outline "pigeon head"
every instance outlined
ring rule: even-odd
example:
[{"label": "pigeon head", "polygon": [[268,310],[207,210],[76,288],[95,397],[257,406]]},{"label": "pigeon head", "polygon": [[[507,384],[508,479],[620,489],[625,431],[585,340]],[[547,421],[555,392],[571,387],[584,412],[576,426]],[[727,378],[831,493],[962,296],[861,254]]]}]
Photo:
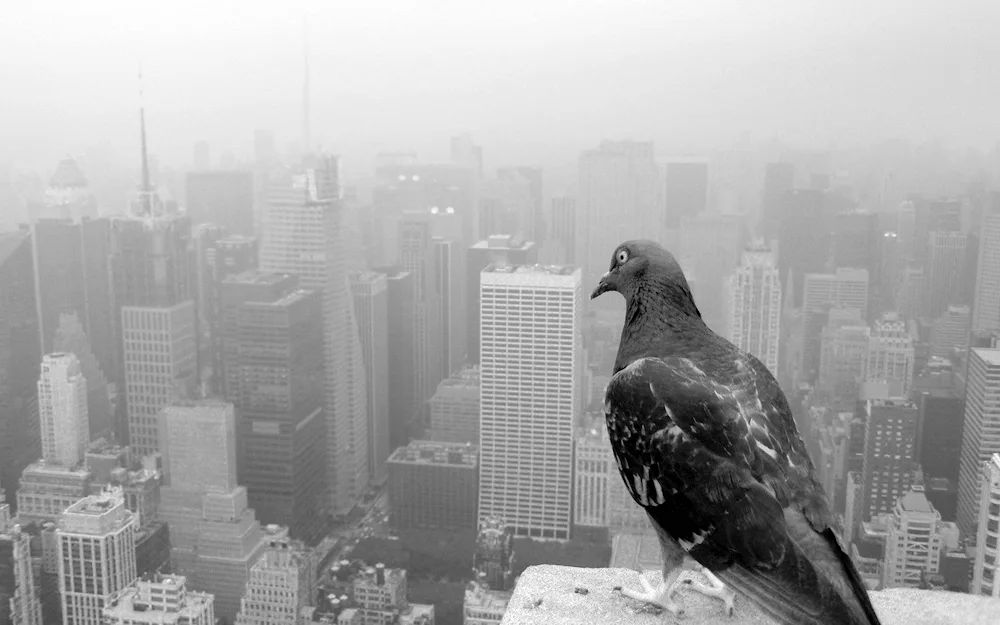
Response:
[{"label": "pigeon head", "polygon": [[676,308],[700,316],[694,303],[684,273],[673,255],[656,242],[649,240],[631,240],[618,245],[612,257],[609,269],[601,278],[590,299],[593,299],[609,291],[619,292],[625,299],[627,306],[638,298],[646,297],[660,299]]}]

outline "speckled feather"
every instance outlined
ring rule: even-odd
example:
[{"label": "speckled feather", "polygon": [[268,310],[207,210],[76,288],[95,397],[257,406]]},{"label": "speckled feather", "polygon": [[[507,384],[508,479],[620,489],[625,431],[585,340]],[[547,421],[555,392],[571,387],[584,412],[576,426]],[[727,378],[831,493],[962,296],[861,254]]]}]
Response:
[{"label": "speckled feather", "polygon": [[830,507],[778,383],[762,363],[712,332],[702,321],[682,275],[670,255],[667,275],[657,275],[651,267],[631,289],[615,371],[606,393],[606,415],[611,444],[623,479],[634,500],[645,508],[661,537],[671,536],[687,553],[783,623],[847,624],[878,624],[863,583],[835,533]]}]

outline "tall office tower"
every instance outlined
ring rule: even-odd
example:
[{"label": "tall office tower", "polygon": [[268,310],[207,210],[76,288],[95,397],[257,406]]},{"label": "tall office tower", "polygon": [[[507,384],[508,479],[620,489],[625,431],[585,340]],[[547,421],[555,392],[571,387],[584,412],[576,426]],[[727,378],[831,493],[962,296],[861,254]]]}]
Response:
[{"label": "tall office tower", "polygon": [[114,595],[136,579],[135,547],[135,535],[138,525],[136,515],[126,508],[121,490],[114,488],[85,498],[68,507],[61,516],[57,532],[60,594],[62,599],[62,622],[66,625],[101,625],[103,609]]},{"label": "tall office tower", "polygon": [[325,472],[324,447],[325,425],[323,411],[325,370],[324,363],[322,304],[320,294],[306,290],[293,290],[294,277],[251,271],[227,279],[225,285],[227,302],[232,305],[241,300],[231,315],[227,333],[235,345],[226,369],[230,372],[227,398],[238,408],[237,445],[238,469],[241,484],[247,488],[249,503],[263,523],[288,526],[293,536],[312,543],[320,538],[324,525]]},{"label": "tall office tower", "polygon": [[820,347],[820,363],[817,387],[839,399],[856,400],[863,377],[865,364],[870,344],[870,329],[864,322],[856,309],[830,309],[828,322],[821,332]]},{"label": "tall office tower", "polygon": [[743,253],[741,263],[728,281],[728,338],[738,347],[759,359],[773,374],[777,375],[781,306],[782,299],[778,271],[773,253],[768,247],[761,244],[747,248]]},{"label": "tall office tower", "polygon": [[81,372],[79,361],[74,354],[54,353],[45,356],[42,361],[40,378],[38,382],[38,403],[41,428],[42,456],[46,462],[67,467],[76,467],[83,459],[85,450],[90,440],[87,397],[87,384]]},{"label": "tall office tower", "polygon": [[793,164],[782,162],[772,162],[766,164],[765,169],[760,218],[757,233],[769,242],[778,237],[780,223],[782,215],[784,196],[795,188],[795,169]]},{"label": "tall office tower", "polygon": [[734,267],[740,266],[743,253],[747,246],[744,218],[740,215],[723,215],[715,213],[700,213],[695,216],[682,218],[680,226],[680,244],[675,254],[688,279],[698,284],[698,307],[708,325],[724,334],[728,331],[729,321],[727,317],[726,281],[732,275]]},{"label": "tall office tower", "polygon": [[303,609],[311,605],[314,579],[314,565],[307,550],[303,544],[285,539],[272,540],[267,548],[251,569],[235,625],[305,625]]},{"label": "tall office tower", "polygon": [[405,213],[418,213],[433,214],[432,236],[442,236],[459,240],[464,245],[471,245],[478,230],[478,179],[480,175],[472,166],[449,163],[421,163],[409,154],[400,158],[382,158],[376,167],[376,185],[373,192],[375,258],[378,264],[400,264],[400,226]]},{"label": "tall office tower", "polygon": [[478,447],[467,443],[449,443],[430,441],[412,441],[407,445],[394,451],[388,461],[388,495],[391,512],[390,521],[396,529],[413,529],[420,528],[470,530],[477,527],[478,463]]},{"label": "tall office tower", "polygon": [[351,276],[351,289],[361,342],[362,354],[365,365],[365,375],[367,395],[366,405],[368,414],[368,471],[374,483],[382,483],[386,476],[386,461],[391,453],[389,427],[389,399],[388,282],[385,274],[370,272],[354,272]]},{"label": "tall office tower", "polygon": [[466,289],[468,318],[466,324],[468,335],[466,343],[469,363],[476,364],[480,359],[480,303],[481,272],[491,265],[532,265],[538,263],[538,249],[534,242],[507,235],[491,235],[487,239],[480,241],[468,249],[466,275],[469,284]]},{"label": "tall office tower", "polygon": [[400,223],[399,242],[400,248],[399,255],[401,267],[412,274],[414,279],[414,313],[413,317],[415,354],[414,366],[416,374],[415,387],[419,404],[430,398],[442,376],[440,363],[443,355],[440,350],[440,301],[434,274],[434,250],[429,216],[422,212],[403,213]]},{"label": "tall office tower", "polygon": [[[790,298],[793,308],[803,305],[805,274],[824,272],[826,266],[831,234],[827,214],[828,196],[823,191],[812,189],[794,189],[781,196],[778,230],[778,264],[781,283],[786,289],[784,297]],[[792,293],[786,292],[789,287]]]},{"label": "tall office tower", "polygon": [[935,478],[944,478],[957,485],[959,478],[959,471],[965,404],[964,394],[959,393],[954,385],[924,387],[915,385],[912,392],[914,400],[918,407],[920,428],[917,460],[921,467],[926,482]]},{"label": "tall office tower", "polygon": [[466,359],[467,321],[466,305],[468,300],[465,290],[468,281],[465,275],[466,263],[462,253],[463,248],[456,241],[434,237],[433,246],[434,261],[433,266],[437,292],[439,300],[438,306],[440,323],[441,377],[445,378],[462,366]]},{"label": "tall office tower", "polygon": [[907,200],[900,203],[895,212],[896,224],[894,229],[898,236],[900,241],[901,251],[901,257],[905,260],[914,259],[916,250],[916,211],[914,201]]},{"label": "tall office tower", "polygon": [[899,300],[904,262],[902,239],[895,231],[884,231],[879,238],[880,242],[879,262],[876,281],[879,289],[878,308],[882,310],[899,310]]},{"label": "tall office tower", "polygon": [[865,268],[874,273],[879,266],[879,247],[878,214],[860,208],[837,213],[834,217],[832,245],[833,267],[842,267]]},{"label": "tall office tower", "polygon": [[76,313],[62,313],[53,342],[53,351],[74,354],[79,360],[82,375],[86,381],[89,428],[89,441],[110,435],[113,430],[114,418],[114,409],[112,402],[111,388],[91,348],[89,339]]},{"label": "tall office tower", "polygon": [[[236,482],[235,414],[232,404],[214,400],[202,400],[168,406],[162,411],[161,424],[164,440],[164,473],[167,486],[161,489],[160,517],[170,525],[171,571],[187,578],[192,586],[214,595],[216,615],[232,622],[235,618],[250,568],[269,543],[271,530],[263,531],[252,508],[247,507],[247,489]],[[277,528],[272,531],[278,533],[288,531]]]},{"label": "tall office tower", "polygon": [[185,178],[186,211],[194,224],[211,223],[225,228],[227,233],[248,236],[254,236],[254,176],[252,171],[197,171],[188,173]]},{"label": "tall office tower", "polygon": [[326,451],[328,504],[334,514],[347,513],[368,486],[368,446],[365,369],[351,295],[346,254],[349,238],[356,235],[345,221],[341,196],[339,162],[337,157],[325,155],[310,161],[302,173],[294,175],[291,180],[271,186],[264,212],[259,266],[265,271],[297,275],[302,288],[321,291],[323,302],[323,334],[326,383],[325,388]]},{"label": "tall office tower", "polygon": [[210,224],[203,224],[196,227],[194,235],[197,261],[196,282],[198,308],[199,368],[202,381],[207,381],[212,392],[221,393],[224,387],[224,371],[222,293],[223,283],[228,276],[235,275],[256,268],[258,253],[257,238],[240,235],[224,236],[224,229]]},{"label": "tall office tower", "polygon": [[480,373],[478,367],[467,367],[455,373],[441,382],[430,402],[430,440],[444,442],[479,444],[480,430],[479,426],[480,412]]},{"label": "tall office tower", "polygon": [[803,317],[803,337],[802,356],[799,368],[805,379],[812,379],[818,372],[820,357],[820,344],[822,329],[828,322],[830,308],[858,309],[862,319],[867,319],[868,303],[868,272],[864,269],[837,268],[836,273],[830,274],[807,274],[803,276],[803,291],[802,307]]},{"label": "tall office tower", "polygon": [[955,350],[964,351],[969,346],[970,330],[970,310],[968,306],[959,306],[949,305],[942,315],[934,320],[931,328],[929,340],[931,356],[946,358],[950,357]]},{"label": "tall office tower", "polygon": [[998,557],[997,543],[1000,538],[1000,482],[1000,454],[994,453],[987,462],[983,463],[981,475],[980,496],[977,507],[978,517],[978,533],[976,543],[977,547],[973,572],[973,580],[970,589],[971,594],[1000,597],[1000,561]]},{"label": "tall office tower", "polygon": [[412,316],[414,293],[413,275],[396,267],[382,267],[374,270],[387,276],[388,323],[387,342],[391,347],[392,353],[388,367],[390,450],[406,444],[411,438],[411,431],[418,419],[420,406],[417,402],[415,389],[416,375],[412,367],[414,360],[414,342]]},{"label": "tall office tower", "polygon": [[922,314],[925,286],[925,273],[923,268],[910,263],[903,268],[899,293],[897,297],[897,305],[902,316],[909,320],[918,320]]},{"label": "tall office tower", "polygon": [[615,485],[617,465],[615,464],[603,415],[589,418],[578,428],[574,436],[574,491],[573,530],[577,533],[606,531],[610,524],[609,505],[609,489]]},{"label": "tall office tower", "polygon": [[980,487],[982,466],[996,453],[1000,452],[1000,348],[971,348],[968,354],[966,384],[965,418],[962,430],[962,443],[959,469],[958,524],[963,536],[972,537],[977,535],[978,509],[981,496]]},{"label": "tall office tower", "polygon": [[187,579],[180,575],[165,576],[158,574],[134,580],[132,584],[113,595],[102,612],[104,625],[164,625],[168,624],[199,625],[215,625],[214,596],[208,593],[187,590]]},{"label": "tall office tower", "polygon": [[927,499],[923,486],[913,485],[907,494],[898,500],[893,511],[886,538],[883,565],[882,588],[907,587],[921,587],[925,574],[938,574],[943,542],[941,531],[942,522],[941,515]]},{"label": "tall office tower", "polygon": [[888,313],[874,324],[869,337],[866,357],[864,362],[863,379],[870,382],[888,382],[891,397],[908,397],[912,386],[914,374],[915,351],[912,338],[907,329],[906,323],[893,313]]},{"label": "tall office tower", "polygon": [[934,319],[946,311],[949,305],[960,305],[965,303],[965,275],[967,268],[967,250],[970,238],[962,232],[942,232],[936,231],[929,234],[926,268],[926,278],[923,313],[929,318]]},{"label": "tall office tower", "polygon": [[[582,361],[581,313],[582,303],[581,269],[567,266],[512,266],[493,265],[481,272],[481,444],[479,522],[496,515],[512,525],[517,535],[546,539],[568,539],[571,522],[573,424],[581,403]],[[539,309],[548,311],[544,317],[536,316]]]},{"label": "tall office tower", "polygon": [[576,249],[576,225],[577,205],[576,198],[571,196],[560,196],[551,198],[551,203],[547,228],[548,239],[542,244],[546,247],[554,247],[553,258],[564,264],[574,264]]},{"label": "tall office tower", "polygon": [[665,193],[665,207],[664,222],[667,228],[674,229],[678,228],[684,218],[691,218],[708,210],[709,164],[708,159],[702,158],[673,159],[666,164]]},{"label": "tall office tower", "polygon": [[12,522],[9,505],[5,501],[4,491],[0,488],[0,573],[0,623],[15,625],[42,625],[41,604],[35,582],[30,545],[31,536],[21,530],[21,526]]},{"label": "tall office tower", "polygon": [[468,132],[463,134],[451,137],[450,148],[450,157],[453,162],[467,167],[471,169],[480,177],[482,176],[483,162],[482,147],[473,143],[472,137]]},{"label": "tall office tower", "polygon": [[661,186],[659,169],[654,159],[653,142],[615,141],[604,141],[595,149],[584,151],[579,158],[577,211],[576,262],[582,264],[588,285],[606,271],[616,246],[626,240],[638,238],[664,239],[665,223],[658,199]]},{"label": "tall office tower", "polygon": [[[108,376],[115,377],[118,358],[115,347],[115,324],[113,310],[113,299],[108,279],[111,221],[106,218],[98,218],[96,213],[90,216],[71,214],[57,218],[53,217],[32,220],[31,229],[34,257],[34,271],[42,353],[48,353],[55,350],[53,342],[62,313],[75,312],[93,342],[93,347],[102,371]],[[83,189],[75,189],[69,193],[80,193]]]},{"label": "tall office tower", "polygon": [[962,201],[958,199],[945,199],[929,201],[916,197],[912,202],[914,209],[914,246],[913,255],[916,260],[927,265],[930,254],[930,242],[935,232],[948,233],[959,233],[962,229]]},{"label": "tall office tower", "polygon": [[863,482],[863,519],[869,519],[880,514],[891,513],[897,500],[909,490],[913,477],[918,426],[916,405],[912,402],[900,399],[886,400],[868,400],[864,403],[865,433],[864,453],[862,466]]},{"label": "tall office tower", "polygon": [[993,210],[984,215],[979,237],[978,262],[976,275],[972,329],[978,331],[1000,332],[1000,206],[995,206]]},{"label": "tall office tower", "polygon": [[32,270],[33,245],[27,232],[0,233],[0,344],[0,487],[11,493],[17,492],[18,478],[26,466],[40,456],[39,422],[37,415],[37,375],[41,357],[39,346],[39,325],[36,306],[35,282]]}]

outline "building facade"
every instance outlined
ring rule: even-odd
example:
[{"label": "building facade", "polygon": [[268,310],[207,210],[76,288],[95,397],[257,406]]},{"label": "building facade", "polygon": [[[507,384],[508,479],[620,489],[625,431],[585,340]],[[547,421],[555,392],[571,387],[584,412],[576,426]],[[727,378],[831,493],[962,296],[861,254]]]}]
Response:
[{"label": "building facade", "polygon": [[913,472],[916,467],[915,462],[918,411],[914,403],[904,399],[894,400],[872,399],[864,402],[864,416],[866,424],[862,469],[863,479],[863,500],[867,508],[864,514],[865,521],[878,515],[892,513],[897,500],[909,491],[913,478]]},{"label": "building facade", "polygon": [[481,446],[479,520],[497,516],[512,526],[517,535],[545,539],[568,539],[571,521],[573,422],[580,409],[583,371],[581,325],[582,301],[581,270],[564,266],[495,266],[481,272]]},{"label": "building facade", "polygon": [[389,412],[389,401],[388,282],[385,274],[370,272],[354,272],[351,276],[351,289],[360,338],[362,355],[365,365],[365,376],[367,397],[368,435],[368,472],[374,483],[383,483],[386,476],[386,461],[390,453]]},{"label": "building facade", "polygon": [[467,367],[441,382],[430,402],[430,440],[443,442],[479,444],[480,430],[479,426],[480,414],[480,373],[478,367]]},{"label": "building facade", "polygon": [[103,611],[103,625],[164,625],[168,624],[185,625],[215,625],[214,598],[211,594],[188,590],[186,586],[187,579],[183,576],[154,575],[137,580],[111,597]]},{"label": "building facade", "polygon": [[412,441],[408,446],[397,449],[390,457],[387,464],[389,473],[388,492],[391,512],[390,519],[393,526],[400,529],[428,528],[437,529],[474,529],[477,524],[478,458],[477,447],[467,443],[445,443],[429,441]]},{"label": "building facade", "polygon": [[908,493],[897,501],[888,529],[886,540],[883,565],[883,588],[906,587],[920,587],[925,575],[938,573],[942,554],[941,516],[926,498],[923,487],[914,485]]},{"label": "building facade", "polygon": [[38,383],[40,428],[42,445],[42,457],[46,462],[74,468],[83,460],[85,450],[90,440],[87,394],[87,384],[82,374],[79,361],[74,354],[54,353],[43,357],[40,379]]},{"label": "building facade", "polygon": [[778,270],[773,253],[763,245],[744,250],[740,265],[728,281],[729,301],[728,329],[730,340],[738,347],[759,359],[776,376],[778,372],[778,362],[782,297]]},{"label": "building facade", "polygon": [[965,418],[962,434],[962,443],[959,470],[958,523],[964,537],[978,536],[978,528],[982,467],[996,453],[1000,453],[1000,348],[974,348],[969,350],[966,386]]}]

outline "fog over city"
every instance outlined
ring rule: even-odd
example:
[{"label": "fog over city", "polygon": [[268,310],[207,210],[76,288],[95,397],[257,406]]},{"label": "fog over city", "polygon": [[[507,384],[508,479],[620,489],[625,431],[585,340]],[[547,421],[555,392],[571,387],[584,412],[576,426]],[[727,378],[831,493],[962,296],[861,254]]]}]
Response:
[{"label": "fog over city", "polygon": [[682,614],[784,624],[989,622],[1000,610],[1000,3],[991,1],[681,2],[662,0],[467,0],[74,2],[8,2],[0,11],[0,625],[307,625],[480,625],[671,622]]}]

